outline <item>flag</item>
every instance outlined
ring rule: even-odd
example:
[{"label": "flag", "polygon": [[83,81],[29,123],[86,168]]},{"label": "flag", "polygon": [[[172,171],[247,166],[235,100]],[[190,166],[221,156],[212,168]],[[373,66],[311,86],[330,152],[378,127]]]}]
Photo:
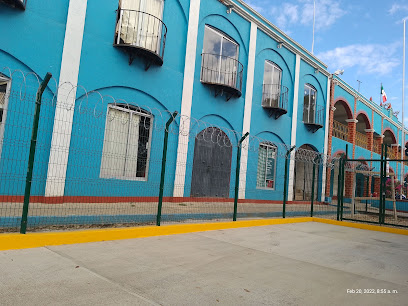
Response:
[{"label": "flag", "polygon": [[382,85],[381,86],[381,90],[382,102],[381,104],[386,102],[387,101],[387,97]]}]

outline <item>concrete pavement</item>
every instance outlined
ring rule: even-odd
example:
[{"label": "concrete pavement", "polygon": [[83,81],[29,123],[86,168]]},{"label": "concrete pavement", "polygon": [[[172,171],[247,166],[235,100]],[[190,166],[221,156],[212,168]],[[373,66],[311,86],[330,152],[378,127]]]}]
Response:
[{"label": "concrete pavement", "polygon": [[[363,230],[319,223],[310,222],[223,230],[167,236],[60,246],[0,252],[0,304],[5,305],[232,305],[405,305],[408,298],[408,236]],[[381,293],[383,288],[395,293]],[[355,291],[363,293],[347,293]]]}]

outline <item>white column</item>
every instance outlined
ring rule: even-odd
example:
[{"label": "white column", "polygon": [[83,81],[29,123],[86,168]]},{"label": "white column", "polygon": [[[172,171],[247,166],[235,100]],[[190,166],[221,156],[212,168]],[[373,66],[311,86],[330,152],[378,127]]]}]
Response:
[{"label": "white column", "polygon": [[[243,123],[243,128],[242,135],[245,135],[245,133],[250,132],[251,116],[252,107],[253,87],[254,80],[255,60],[256,51],[257,31],[257,25],[253,22],[251,22],[250,40],[248,58],[247,76],[245,101]],[[248,157],[248,138],[246,138],[242,145],[240,171],[239,198],[244,199],[245,197],[246,181],[246,177]]]},{"label": "white column", "polygon": [[[66,27],[60,74],[59,87],[57,98],[58,103],[56,108],[48,169],[45,193],[46,196],[63,196],[65,184],[67,166],[71,136],[74,111],[74,107],[78,77],[81,54],[83,36],[87,4],[87,0],[70,0],[69,5]],[[72,103],[72,107],[67,106]]]},{"label": "white column", "polygon": [[[291,141],[291,147],[296,145],[296,140],[297,122],[298,112],[299,90],[300,68],[300,55],[296,54],[295,77],[294,88],[293,111],[292,118]],[[293,201],[294,172],[295,168],[295,149],[291,153],[291,157],[289,165],[289,172],[288,193],[288,200]]]},{"label": "white column", "polygon": [[[329,118],[329,114],[331,102],[330,99],[331,92],[330,91],[331,79],[329,76],[327,85],[326,112],[325,130],[324,145],[324,151],[323,149],[324,156],[326,156],[328,151],[328,146]],[[325,200],[325,196],[327,167],[325,168],[324,166],[322,176],[322,189],[321,200],[323,201]]]},{"label": "white column", "polygon": [[181,117],[179,138],[177,152],[177,159],[173,197],[184,197],[184,190],[186,169],[188,146],[190,127],[191,106],[192,104],[193,90],[195,70],[196,54],[199,17],[200,9],[200,0],[191,0],[190,5],[189,18],[186,49],[185,64],[182,98],[180,118]]}]

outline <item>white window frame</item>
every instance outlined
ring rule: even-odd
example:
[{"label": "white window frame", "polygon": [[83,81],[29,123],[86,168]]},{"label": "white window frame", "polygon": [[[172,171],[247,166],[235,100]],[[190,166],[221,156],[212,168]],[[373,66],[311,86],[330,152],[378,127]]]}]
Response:
[{"label": "white window frame", "polygon": [[[272,189],[271,187],[263,186],[258,186],[258,172],[259,170],[257,165],[257,176],[256,189],[269,190],[275,190],[276,188],[276,177],[277,159],[278,149],[276,145],[273,144],[268,142],[264,142],[259,145],[259,147],[264,146],[262,147],[266,147],[267,151],[266,150],[265,173],[264,175],[265,179],[264,183],[266,186],[267,170],[268,154],[268,150],[273,150],[275,154],[274,155],[274,170],[273,168],[274,174],[274,183]],[[259,149],[258,152],[258,163],[260,158],[259,153]]]},{"label": "white window frame", "polygon": [[9,100],[11,88],[11,79],[1,74],[0,75],[0,82],[6,82],[6,89],[4,99],[2,119],[2,121],[0,124],[0,160],[1,158],[2,150],[4,139],[5,126],[7,117]]},{"label": "white window frame", "polygon": [[[203,40],[203,46],[202,53],[204,53],[204,42],[205,44],[204,38],[206,29],[210,30],[222,37],[221,41],[220,52],[221,53],[217,54],[221,59],[222,55],[223,47],[222,39],[225,39],[237,46],[237,55],[235,59],[237,61],[237,65],[235,67],[235,73],[237,74],[235,79],[237,80],[238,74],[238,67],[239,53],[239,49],[240,45],[235,41],[227,35],[225,34],[221,31],[216,29],[211,26],[207,25],[205,25]],[[221,71],[222,61],[220,60],[219,62],[217,83],[221,84]],[[200,81],[203,81],[202,74],[200,74]],[[201,68],[203,64],[204,59],[202,58]]]},{"label": "white window frame", "polygon": [[[265,60],[264,70],[263,85],[271,85],[272,89],[273,89],[273,85],[279,85],[277,94],[278,98],[278,106],[279,106],[282,82],[282,78],[283,70],[275,63],[269,60]],[[265,84],[266,69],[266,65],[270,65],[273,68],[272,71],[271,75],[273,76],[274,71],[276,70],[280,72],[279,79],[279,84]],[[270,91],[273,92],[273,90]],[[263,104],[263,101],[262,102]]]},{"label": "white window frame", "polygon": [[[152,114],[151,114],[146,111],[146,113],[132,109],[132,105],[118,105],[108,104],[107,108],[104,133],[102,152],[103,153],[105,144],[106,132],[107,121],[109,120],[109,109],[114,109],[128,113],[140,116],[141,117],[145,117],[150,119],[149,139],[147,143],[147,153],[146,164],[145,177],[137,177],[119,176],[103,175],[102,171],[103,167],[102,162],[102,155],[101,155],[100,178],[114,179],[132,181],[148,181],[148,177],[150,160],[151,146],[152,140],[153,122],[154,118]],[[129,132],[128,135],[129,138]]]},{"label": "white window frame", "polygon": [[[308,92],[309,100],[307,111],[308,117],[307,115],[308,120],[310,118],[311,106],[311,92],[313,91],[315,92],[314,111],[313,117],[313,122],[310,121],[306,122],[304,120],[304,114],[303,117],[303,122],[308,123],[316,123],[316,116],[317,98],[317,91],[315,87],[313,85],[306,83],[304,86],[304,92],[307,88]],[[304,96],[306,95],[303,95],[303,115],[306,109],[306,105],[304,103]]]}]

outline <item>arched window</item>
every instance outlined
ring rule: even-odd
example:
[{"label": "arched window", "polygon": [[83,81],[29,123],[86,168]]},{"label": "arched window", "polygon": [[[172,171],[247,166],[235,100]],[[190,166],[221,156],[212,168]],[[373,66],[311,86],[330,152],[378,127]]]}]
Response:
[{"label": "arched window", "polygon": [[258,158],[257,181],[257,187],[262,188],[275,189],[276,177],[276,167],[277,147],[271,143],[267,142],[265,143],[261,143],[259,147]]},{"label": "arched window", "polygon": [[262,105],[270,107],[280,107],[279,102],[281,91],[282,70],[279,66],[274,63],[269,61],[265,61],[264,71],[263,88],[263,98]]},{"label": "arched window", "polygon": [[305,84],[304,87],[304,100],[303,117],[303,121],[306,123],[311,123],[311,124],[315,123],[316,119],[316,110],[317,92],[315,88],[311,85],[309,84]]},{"label": "arched window", "polygon": [[152,128],[151,127],[153,118],[151,114],[139,108],[133,106],[121,105],[109,105],[108,108],[105,128],[105,132],[102,155],[101,170],[101,177],[109,178],[128,179],[147,179],[148,168]]},{"label": "arched window", "polygon": [[202,60],[201,81],[206,83],[226,85],[232,87],[237,87],[238,58],[239,46],[234,40],[222,32],[207,25],[205,27],[204,36]]}]

